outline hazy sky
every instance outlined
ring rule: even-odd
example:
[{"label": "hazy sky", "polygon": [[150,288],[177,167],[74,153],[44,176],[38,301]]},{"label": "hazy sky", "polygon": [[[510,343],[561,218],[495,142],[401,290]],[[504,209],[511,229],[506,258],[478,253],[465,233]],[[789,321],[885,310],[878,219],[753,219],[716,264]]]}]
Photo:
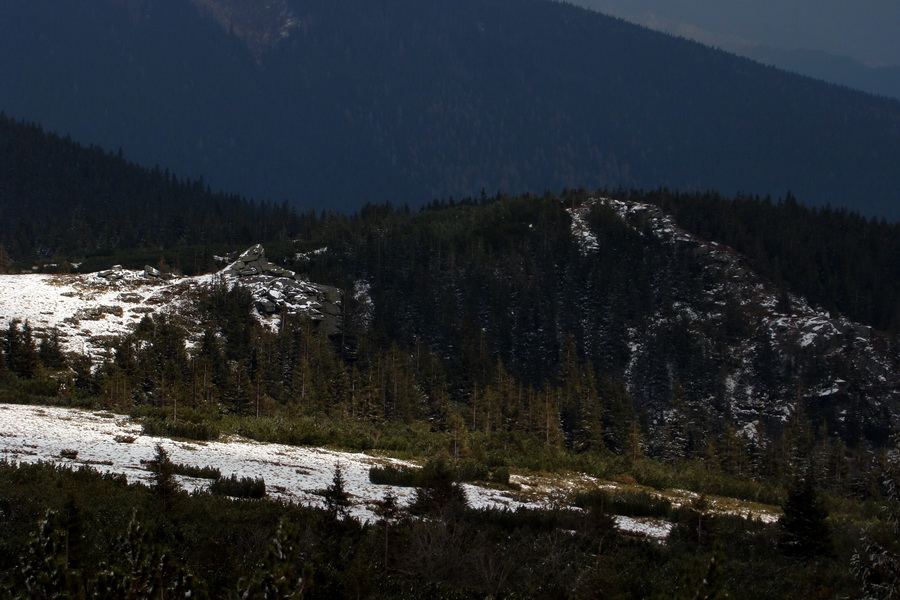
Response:
[{"label": "hazy sky", "polygon": [[788,49],[807,49],[820,50],[839,56],[849,56],[869,66],[900,66],[900,0],[567,0],[571,3],[603,11],[636,22],[736,51],[743,42]]}]

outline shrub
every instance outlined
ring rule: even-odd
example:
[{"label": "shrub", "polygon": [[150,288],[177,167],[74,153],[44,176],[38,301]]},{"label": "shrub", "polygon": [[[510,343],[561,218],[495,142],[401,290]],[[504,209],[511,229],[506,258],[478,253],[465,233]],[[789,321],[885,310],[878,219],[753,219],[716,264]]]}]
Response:
[{"label": "shrub", "polygon": [[208,466],[202,467],[177,463],[173,465],[175,475],[176,474],[189,477],[216,480],[221,478],[221,474],[218,468]]},{"label": "shrub", "polygon": [[509,486],[510,473],[507,467],[497,467],[489,470],[484,464],[471,461],[463,461],[453,464],[448,464],[443,461],[430,460],[422,469],[401,465],[388,465],[372,467],[369,471],[369,479],[371,483],[382,485],[390,485],[404,487],[419,487],[427,484],[435,475],[437,462],[442,463],[447,470],[452,481],[457,482],[480,481],[491,482]]},{"label": "shrub", "polygon": [[265,497],[266,493],[265,488],[265,483],[263,478],[242,477],[239,478],[233,474],[229,477],[220,477],[211,483],[208,489],[211,494],[239,498],[251,498],[256,499]]},{"label": "shrub", "polygon": [[421,484],[417,486],[414,498],[409,508],[413,514],[420,514],[438,515],[448,511],[455,511],[468,507],[468,500],[465,492],[461,485],[454,479],[454,473],[446,461],[438,459],[428,462],[421,471]]},{"label": "shrub", "polygon": [[203,441],[214,440],[219,437],[219,430],[214,424],[207,422],[196,423],[183,421],[172,421],[152,418],[146,420],[142,426],[143,434],[148,436],[182,438]]},{"label": "shrub", "polygon": [[670,500],[641,491],[618,491],[612,492],[605,490],[595,489],[590,491],[577,493],[573,499],[573,504],[582,508],[600,508],[605,511],[612,514],[635,517],[651,517],[668,518],[672,512],[672,505]]},{"label": "shrub", "polygon": [[420,469],[401,465],[386,465],[369,468],[369,479],[371,483],[379,485],[389,485],[403,487],[415,487],[419,478],[419,473]]}]

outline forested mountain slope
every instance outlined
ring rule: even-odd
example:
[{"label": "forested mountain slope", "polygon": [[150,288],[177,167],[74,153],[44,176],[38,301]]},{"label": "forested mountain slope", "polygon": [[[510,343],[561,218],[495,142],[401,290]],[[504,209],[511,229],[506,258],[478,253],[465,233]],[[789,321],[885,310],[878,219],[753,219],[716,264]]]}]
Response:
[{"label": "forested mountain slope", "polygon": [[[0,239],[6,267],[55,271],[118,263],[138,270],[172,255],[188,256],[183,271],[218,270],[212,254],[246,250],[253,240],[267,244],[269,260],[304,274],[303,279],[344,289],[339,336],[330,335],[338,355],[324,367],[331,376],[317,383],[315,410],[372,411],[384,418],[434,418],[443,427],[457,410],[477,429],[530,430],[542,394],[580,382],[577,402],[558,406],[566,443],[586,445],[599,422],[603,444],[622,449],[623,428],[638,419],[650,452],[698,453],[703,433],[739,426],[748,438],[778,439],[787,420],[802,406],[828,432],[850,444],[882,444],[897,415],[897,226],[842,211],[805,209],[794,202],[695,194],[572,191],[559,195],[484,198],[458,203],[437,203],[420,212],[373,204],[353,215],[304,213],[207,192],[203,185],[144,170],[117,157],[5,120],[6,138]],[[206,326],[223,336],[236,373],[267,374],[267,396],[289,405],[294,401],[291,377],[302,376],[295,348],[273,354],[265,335],[252,336],[251,309],[278,315],[283,286],[273,292],[216,300],[177,326],[190,329],[171,338],[198,343]],[[385,368],[385,355],[398,365],[426,353],[438,368],[428,381],[403,374],[381,408],[344,408],[347,390]],[[230,387],[247,390],[239,377],[229,384],[222,373],[216,397],[230,410],[244,411],[249,400]],[[162,293],[141,293],[133,308],[153,312]],[[503,408],[483,413],[486,393],[505,397]],[[582,402],[593,385],[601,408]],[[106,341],[109,356],[118,356],[115,342]],[[508,375],[516,386],[498,388]],[[171,357],[184,356],[184,348],[165,353]],[[679,422],[680,434],[665,429]]]},{"label": "forested mountain slope", "polygon": [[[329,245],[329,252],[313,255],[310,270],[318,275],[345,273],[346,283],[372,300],[358,307],[357,327],[368,341],[393,340],[412,346],[420,342],[448,357],[451,385],[462,402],[477,402],[477,390],[490,386],[497,373],[483,366],[497,360],[514,376],[535,387],[557,379],[576,361],[584,361],[598,378],[623,381],[656,440],[675,421],[693,422],[697,418],[756,429],[765,437],[778,433],[788,415],[804,404],[848,442],[859,436],[884,439],[897,415],[897,339],[812,305],[750,269],[747,259],[726,246],[694,237],[653,205],[613,200],[579,200],[575,193],[566,200],[553,197],[508,199],[484,204],[449,207],[412,216],[385,214]],[[584,407],[570,406],[572,420],[584,419]],[[879,432],[868,425],[885,424]]]},{"label": "forested mountain slope", "polygon": [[0,110],[108,149],[126,148],[129,158],[204,179],[217,188],[307,207],[357,208],[366,202],[424,203],[431,199],[491,194],[608,186],[718,190],[724,193],[782,194],[790,189],[805,204],[847,206],[866,214],[898,218],[896,157],[900,155],[900,104],[803,78],[561,3],[533,0],[383,1],[286,0],[265,6],[210,0],[106,0],[89,3],[39,0],[0,3]]},{"label": "forested mountain slope", "polygon": [[186,270],[207,270],[213,267],[212,246],[219,244],[249,245],[260,239],[272,239],[289,227],[296,233],[300,227],[297,214],[286,206],[255,202],[233,194],[213,193],[201,181],[180,179],[166,171],[145,169],[97,147],[86,148],[68,139],[43,132],[39,127],[20,123],[0,114],[0,245],[7,260],[22,261],[60,257],[79,258],[125,250],[190,246],[208,247],[205,255],[199,263],[179,265]]}]

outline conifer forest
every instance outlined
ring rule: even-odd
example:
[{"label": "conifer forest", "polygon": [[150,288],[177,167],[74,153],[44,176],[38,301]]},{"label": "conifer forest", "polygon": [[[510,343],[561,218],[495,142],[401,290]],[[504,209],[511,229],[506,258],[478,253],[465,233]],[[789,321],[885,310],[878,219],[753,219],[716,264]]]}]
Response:
[{"label": "conifer forest", "polygon": [[[663,1],[631,2],[645,23],[691,34],[686,39],[557,0],[0,0],[0,600],[345,599],[395,600],[900,600],[900,102],[779,69],[692,39],[749,48],[761,39],[661,18]],[[797,22],[744,24],[795,32],[827,11],[788,2]],[[814,53],[809,58],[888,77],[900,68]],[[683,0],[675,4],[735,14],[738,5]],[[835,49],[863,19],[828,37]]]}]

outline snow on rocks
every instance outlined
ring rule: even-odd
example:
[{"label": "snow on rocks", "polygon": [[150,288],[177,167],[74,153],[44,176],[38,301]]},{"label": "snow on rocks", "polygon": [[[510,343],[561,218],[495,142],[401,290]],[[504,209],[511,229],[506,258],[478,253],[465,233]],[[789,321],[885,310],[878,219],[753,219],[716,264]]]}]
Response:
[{"label": "snow on rocks", "polygon": [[568,208],[567,211],[572,220],[571,227],[572,233],[576,240],[583,255],[588,255],[597,252],[600,248],[598,240],[596,236],[590,229],[585,219],[589,211],[589,207]]},{"label": "snow on rocks", "polygon": [[182,277],[164,273],[147,265],[143,270],[128,270],[118,264],[107,270],[89,274],[30,274],[0,275],[0,328],[5,329],[14,318],[28,323],[39,337],[56,328],[64,350],[86,355],[96,362],[110,354],[110,342],[114,337],[127,334],[148,314],[155,313],[186,315],[191,311],[192,301],[200,291],[218,283],[247,286],[253,295],[258,319],[269,327],[278,327],[278,315],[304,315],[315,321],[324,321],[329,331],[339,330],[342,293],[336,288],[311,283],[293,272],[266,261],[263,247],[258,245],[248,250],[219,273],[194,277]]},{"label": "snow on rocks", "polygon": [[244,252],[239,257],[220,272],[222,279],[230,285],[239,284],[250,289],[254,299],[254,304],[257,316],[264,325],[274,328],[278,326],[277,315],[306,315],[314,321],[324,321],[329,331],[337,331],[341,313],[342,297],[341,291],[334,287],[316,284],[304,279],[294,272],[269,262],[266,258],[264,248],[257,244]]},{"label": "snow on rocks", "polygon": [[[715,343],[707,333],[711,325],[744,322],[749,333],[742,339],[727,342],[730,370],[722,374],[731,414],[737,419],[739,428],[759,419],[778,419],[787,414],[784,403],[789,394],[760,385],[761,370],[779,366],[788,371],[796,366],[831,360],[848,368],[850,384],[839,386],[826,374],[806,379],[806,398],[830,402],[829,410],[838,410],[837,402],[859,402],[853,398],[864,398],[869,410],[892,410],[900,398],[900,358],[887,337],[865,326],[811,304],[805,298],[789,293],[763,278],[751,268],[746,258],[728,246],[699,238],[683,229],[657,206],[607,198],[587,200],[583,207],[569,210],[584,213],[592,206],[603,206],[613,211],[638,235],[653,238],[672,248],[672,257],[690,258],[696,271],[695,290],[690,297],[659,306],[647,330],[634,335],[630,331],[626,341],[631,351],[625,377],[631,391],[640,384],[636,375],[641,360],[645,360],[657,332],[664,332],[674,325],[690,332],[697,346],[708,348]],[[573,213],[573,235],[583,245],[585,221],[582,217],[577,228]]]},{"label": "snow on rocks", "polygon": [[206,278],[172,278],[168,281],[161,277],[118,267],[95,274],[63,275],[25,274],[0,276],[0,327],[6,328],[13,319],[29,323],[38,335],[55,328],[59,331],[61,344],[66,351],[76,352],[97,358],[108,353],[108,342],[112,337],[128,333],[146,314],[160,311],[174,313],[182,312],[185,296],[192,288],[204,284]]}]

